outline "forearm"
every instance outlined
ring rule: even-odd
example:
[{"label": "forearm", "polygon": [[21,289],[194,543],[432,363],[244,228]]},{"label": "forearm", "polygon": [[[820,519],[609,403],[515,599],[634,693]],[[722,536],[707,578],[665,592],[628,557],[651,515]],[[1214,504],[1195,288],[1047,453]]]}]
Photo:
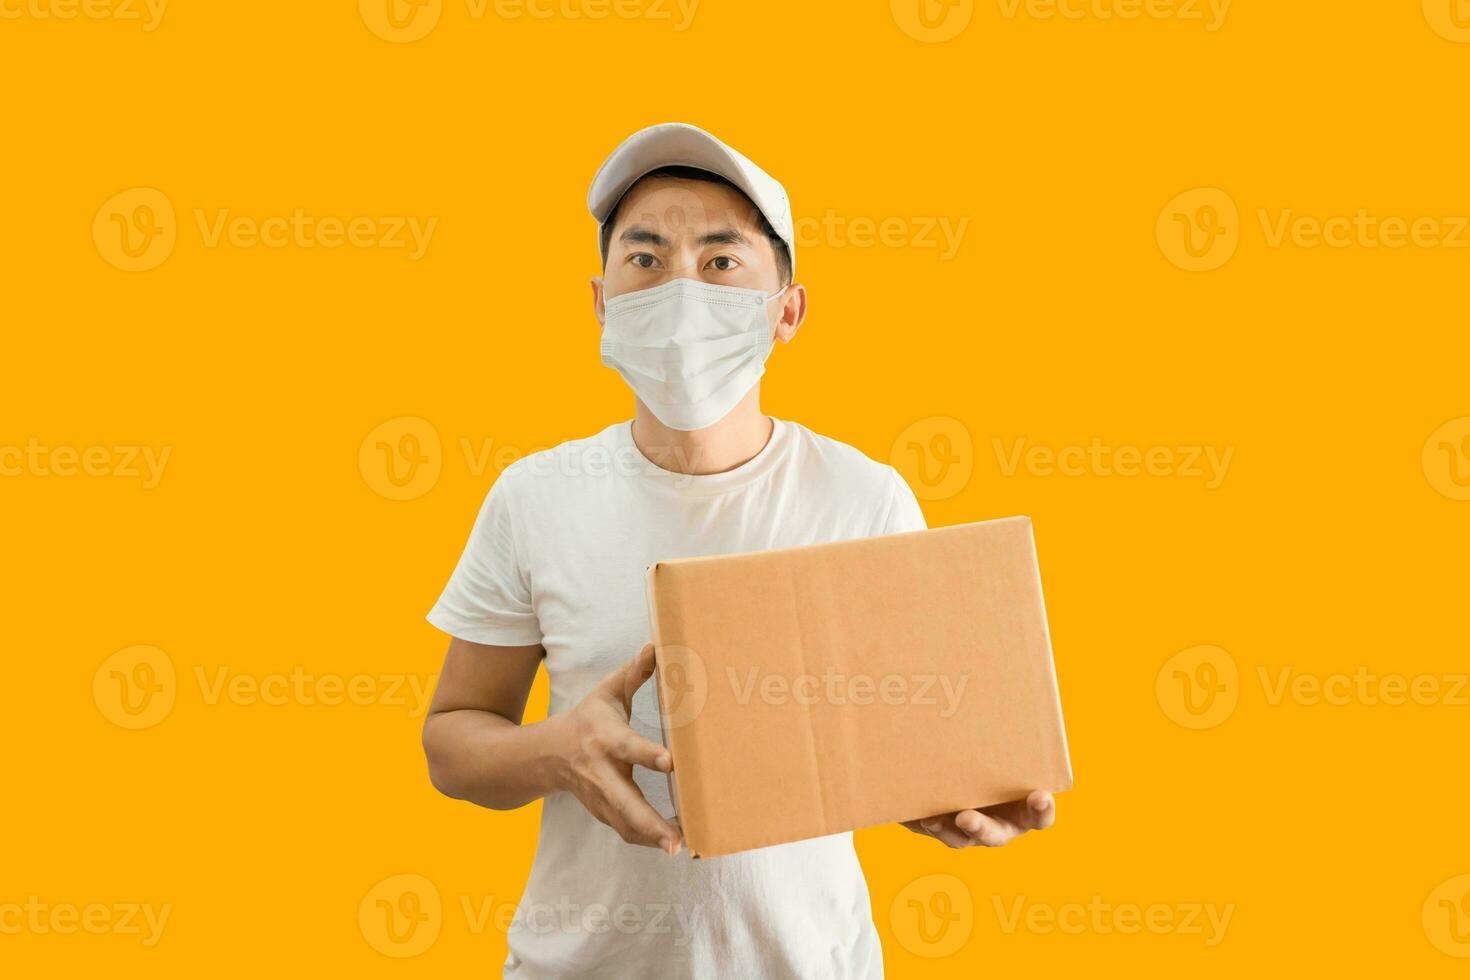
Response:
[{"label": "forearm", "polygon": [[513,810],[567,786],[568,733],[566,716],[553,716],[542,722],[527,725],[517,724],[493,712],[469,709],[436,712],[427,720],[422,737],[432,783],[443,794],[497,810]]}]

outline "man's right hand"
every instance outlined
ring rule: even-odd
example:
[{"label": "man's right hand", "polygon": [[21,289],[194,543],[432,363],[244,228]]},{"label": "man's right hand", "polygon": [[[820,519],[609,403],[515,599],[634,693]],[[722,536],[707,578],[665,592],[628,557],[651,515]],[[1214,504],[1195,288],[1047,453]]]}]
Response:
[{"label": "man's right hand", "polygon": [[561,771],[562,788],[576,796],[592,815],[615,830],[628,843],[661,848],[670,855],[676,855],[683,841],[678,828],[660,815],[643,796],[631,776],[635,764],[664,773],[673,771],[669,750],[634,731],[630,723],[632,697],[654,672],[654,647],[648,643],[629,662],[603,679],[579,704],[564,715],[565,739]]}]

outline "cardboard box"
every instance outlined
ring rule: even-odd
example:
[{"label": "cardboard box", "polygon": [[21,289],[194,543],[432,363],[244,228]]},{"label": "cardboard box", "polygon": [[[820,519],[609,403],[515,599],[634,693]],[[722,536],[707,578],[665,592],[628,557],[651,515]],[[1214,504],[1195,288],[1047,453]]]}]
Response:
[{"label": "cardboard box", "polygon": [[687,844],[695,857],[707,857],[1023,798],[1033,789],[1067,790],[1072,782],[1030,520],[1020,517],[909,533],[749,554],[657,562],[646,573],[664,739],[674,759],[671,792]]}]

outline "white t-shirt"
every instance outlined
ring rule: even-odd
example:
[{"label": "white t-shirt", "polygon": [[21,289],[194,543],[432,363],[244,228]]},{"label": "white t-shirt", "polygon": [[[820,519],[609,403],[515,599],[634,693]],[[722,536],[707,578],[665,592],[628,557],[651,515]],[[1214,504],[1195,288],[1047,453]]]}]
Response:
[{"label": "white t-shirt", "polygon": [[[643,573],[656,560],[762,550],[921,529],[925,520],[911,491],[895,470],[797,424],[775,420],[773,434],[759,455],[730,472],[692,477],[656,467],[634,446],[629,422],[524,458],[505,469],[487,496],[458,565],[428,620],[449,634],[476,643],[500,646],[543,645],[553,714],[573,707],[603,677],[630,659],[650,637]],[[878,978],[884,970],[867,891],[850,833],[697,861],[625,843],[567,792],[546,797],[533,868],[510,932],[505,977],[533,979],[571,977],[665,980],[688,978]],[[671,817],[667,776],[635,767],[635,780],[654,808]],[[660,742],[653,682],[635,697],[632,726]]]}]

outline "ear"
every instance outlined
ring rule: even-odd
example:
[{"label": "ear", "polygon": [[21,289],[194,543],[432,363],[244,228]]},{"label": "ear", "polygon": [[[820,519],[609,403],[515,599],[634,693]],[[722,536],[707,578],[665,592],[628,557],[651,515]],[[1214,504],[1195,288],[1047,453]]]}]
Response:
[{"label": "ear", "polygon": [[778,317],[774,329],[774,338],[783,343],[790,343],[807,316],[807,296],[804,286],[794,282],[789,288],[779,309]]},{"label": "ear", "polygon": [[600,326],[605,324],[605,311],[604,282],[602,276],[593,276],[590,281],[593,296],[594,314]]}]

